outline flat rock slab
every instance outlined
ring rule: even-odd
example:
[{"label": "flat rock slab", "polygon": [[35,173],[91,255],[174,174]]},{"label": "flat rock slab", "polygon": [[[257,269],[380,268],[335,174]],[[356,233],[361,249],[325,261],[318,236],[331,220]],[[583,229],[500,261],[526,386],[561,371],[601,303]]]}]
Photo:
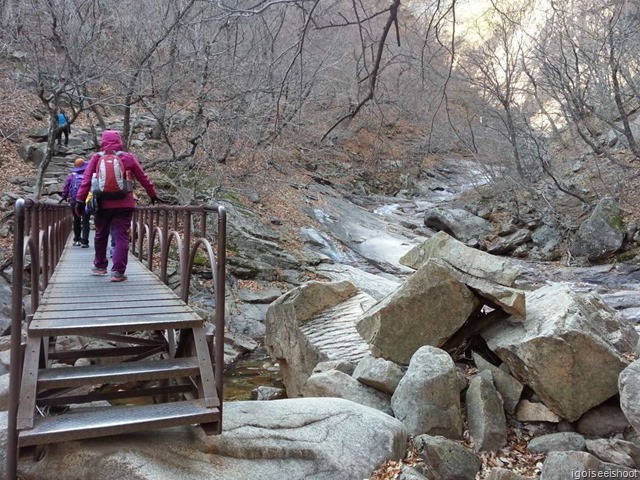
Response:
[{"label": "flat rock slab", "polygon": [[[317,399],[305,398],[257,402],[230,402],[225,404],[222,435],[208,437],[197,427],[183,427],[51,445],[43,460],[35,462],[29,457],[20,460],[19,473],[23,480],[75,480],[80,479],[103,480],[124,479],[147,480],[199,480],[213,478],[228,480],[271,480],[275,478],[329,480],[345,480],[369,478],[378,466],[389,459],[401,459],[406,447],[406,431],[399,421],[378,411],[345,400],[327,398]],[[0,422],[6,430],[6,413]]]},{"label": "flat rock slab", "polygon": [[330,360],[341,360],[356,363],[369,351],[369,347],[356,330],[355,321],[376,302],[372,297],[358,290],[350,283],[345,281],[333,283],[310,282],[288,292],[271,304],[266,316],[265,348],[279,362],[284,384],[290,398],[302,395],[305,383],[318,363]]},{"label": "flat rock slab", "polygon": [[400,286],[400,281],[391,280],[391,279],[369,273],[355,267],[348,265],[323,263],[314,268],[314,272],[327,278],[332,281],[349,281],[359,289],[379,301],[396,290]]},{"label": "flat rock slab", "polygon": [[521,271],[510,259],[489,254],[467,246],[444,232],[439,232],[427,241],[415,247],[400,259],[401,263],[417,270],[431,258],[441,258],[458,270],[472,276],[508,287],[513,287],[517,278],[521,275]]}]

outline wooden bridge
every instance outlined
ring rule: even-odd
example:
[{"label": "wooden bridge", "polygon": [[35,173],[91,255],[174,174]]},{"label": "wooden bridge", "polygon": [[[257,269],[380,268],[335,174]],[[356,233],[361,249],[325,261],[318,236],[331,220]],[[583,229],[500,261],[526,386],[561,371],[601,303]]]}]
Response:
[{"label": "wooden bridge", "polygon": [[[11,338],[10,383],[6,478],[15,479],[21,451],[34,448],[35,456],[41,455],[43,446],[50,443],[174,426],[198,424],[209,434],[220,434],[222,427],[222,391],[226,217],[223,207],[164,207],[138,209],[134,216],[126,282],[111,283],[108,276],[91,276],[94,250],[70,246],[71,219],[68,207],[20,200],[16,204]],[[207,324],[188,306],[191,272],[197,250],[203,250],[209,259],[215,304],[214,333],[208,335]],[[179,295],[167,286],[172,253],[176,253],[179,278]],[[213,235],[216,253],[207,236],[208,218],[212,213],[217,219]],[[31,294],[31,315],[25,315],[22,284]],[[158,261],[157,275],[153,273],[154,261]],[[26,341],[21,341],[20,331],[26,332]]]}]

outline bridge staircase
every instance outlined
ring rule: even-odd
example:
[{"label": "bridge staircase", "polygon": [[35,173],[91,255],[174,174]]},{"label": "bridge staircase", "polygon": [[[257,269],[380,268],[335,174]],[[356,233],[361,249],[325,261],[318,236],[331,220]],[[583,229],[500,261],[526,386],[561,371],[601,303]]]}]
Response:
[{"label": "bridge staircase", "polygon": [[[24,315],[21,289],[14,288],[13,308],[9,419],[6,478],[15,479],[20,453],[35,448],[36,457],[42,453],[42,446],[52,443],[182,425],[200,425],[207,434],[219,434],[222,429],[222,378],[224,315],[224,252],[226,220],[223,207],[167,207],[140,209],[134,219],[126,282],[109,282],[109,276],[91,276],[93,250],[72,246],[68,236],[70,228],[67,212],[47,204],[18,201],[16,219],[18,223],[26,216],[27,234],[18,225],[14,252],[25,252],[14,257],[14,285],[22,285],[21,271],[30,272],[32,315]],[[206,322],[187,304],[194,257],[200,248],[209,256],[216,309],[213,335]],[[167,284],[170,251],[178,253],[179,292],[175,293]],[[206,237],[207,214],[212,211],[217,215],[217,255]],[[194,214],[201,217],[199,236],[194,236]],[[159,260],[159,276],[153,273],[154,260]],[[13,333],[21,330],[26,333],[26,342]]]}]

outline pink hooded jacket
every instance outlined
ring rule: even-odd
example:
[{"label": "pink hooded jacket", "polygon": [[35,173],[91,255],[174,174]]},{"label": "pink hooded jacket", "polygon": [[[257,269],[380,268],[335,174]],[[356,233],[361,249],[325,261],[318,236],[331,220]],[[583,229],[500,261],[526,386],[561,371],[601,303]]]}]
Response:
[{"label": "pink hooded jacket", "polygon": [[[153,184],[142,168],[134,155],[128,152],[122,152],[119,158],[121,159],[126,171],[130,171],[133,177],[135,177],[150,197],[156,197],[157,195]],[[100,156],[97,152],[92,157],[84,173],[83,179],[78,191],[76,199],[79,201],[84,202],[90,190],[92,176],[96,169]],[[101,151],[108,153],[112,153],[121,152],[123,147],[121,137],[118,131],[107,130],[102,133],[101,142]],[[124,198],[120,199],[102,199],[100,202],[100,209],[131,208],[135,208],[136,204],[133,194],[131,193]]]}]

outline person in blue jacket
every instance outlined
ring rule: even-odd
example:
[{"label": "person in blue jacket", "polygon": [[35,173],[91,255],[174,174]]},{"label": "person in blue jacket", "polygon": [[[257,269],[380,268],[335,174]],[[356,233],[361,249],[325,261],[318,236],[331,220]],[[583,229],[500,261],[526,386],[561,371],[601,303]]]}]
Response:
[{"label": "person in blue jacket", "polygon": [[64,142],[65,147],[68,146],[68,142],[70,133],[71,133],[69,121],[67,116],[63,109],[61,109],[57,115],[57,119],[58,127],[62,129],[58,133],[57,137],[58,145],[61,146],[62,144],[62,135],[64,134],[65,139]]}]

